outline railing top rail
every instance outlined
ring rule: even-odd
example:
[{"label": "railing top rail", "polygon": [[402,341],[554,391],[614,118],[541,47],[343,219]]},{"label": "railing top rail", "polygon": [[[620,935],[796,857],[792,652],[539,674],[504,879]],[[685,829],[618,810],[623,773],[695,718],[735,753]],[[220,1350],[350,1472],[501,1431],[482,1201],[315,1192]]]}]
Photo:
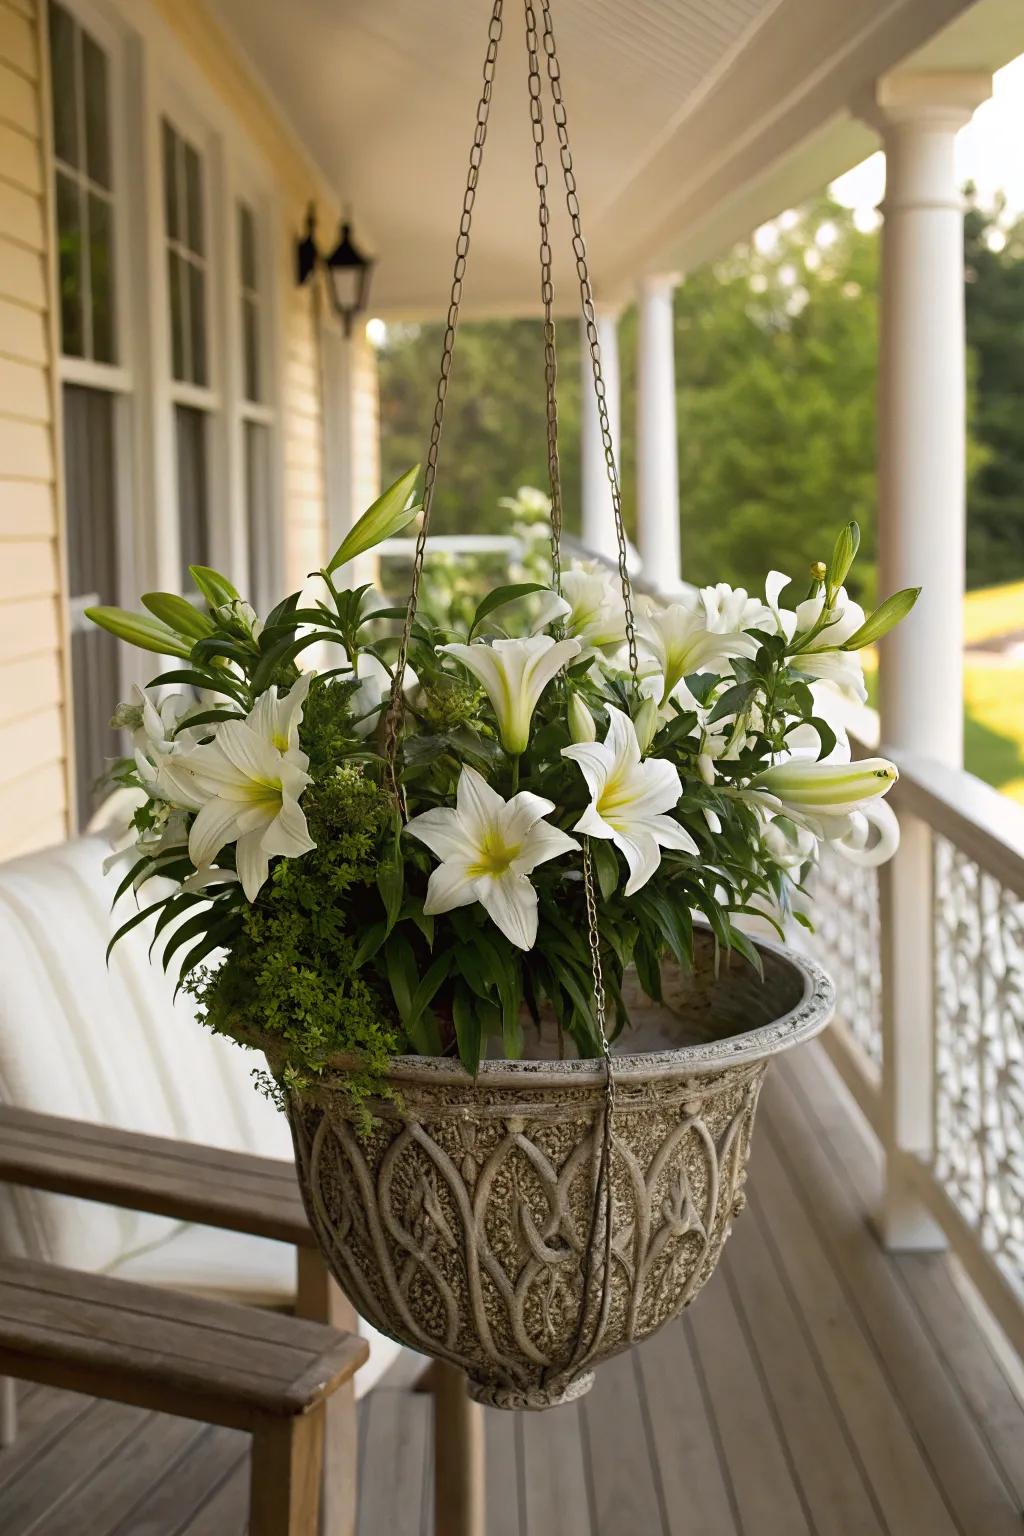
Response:
[{"label": "railing top rail", "polygon": [[973,775],[912,754],[888,751],[883,744],[881,751],[898,763],[901,778],[890,795],[896,811],[919,817],[1019,897],[1024,898],[1024,809]]}]

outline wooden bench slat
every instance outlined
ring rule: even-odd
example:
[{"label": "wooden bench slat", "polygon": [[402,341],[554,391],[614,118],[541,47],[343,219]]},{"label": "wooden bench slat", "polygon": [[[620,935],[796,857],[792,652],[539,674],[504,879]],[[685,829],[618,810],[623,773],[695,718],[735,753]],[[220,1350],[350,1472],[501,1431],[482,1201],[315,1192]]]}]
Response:
[{"label": "wooden bench slat", "polygon": [[[353,1374],[369,1353],[365,1341],[323,1326],[121,1281],[16,1259],[0,1260],[0,1372],[216,1423],[247,1427],[268,1415],[295,1416],[312,1409]],[[261,1337],[251,1337],[249,1325],[259,1317]]]},{"label": "wooden bench slat", "polygon": [[78,1121],[71,1121],[5,1106],[0,1107],[0,1180],[256,1235],[310,1248],[316,1245],[307,1221],[293,1166],[278,1159],[265,1159]]},{"label": "wooden bench slat", "polygon": [[294,1171],[290,1160],[267,1157],[172,1137],[160,1136],[114,1127],[102,1122],[62,1117],[10,1104],[0,1105],[0,1126],[5,1128],[48,1131],[58,1130],[64,1138],[108,1146],[112,1135],[120,1142],[136,1149],[166,1155],[178,1161],[199,1163],[202,1167],[219,1165],[232,1175],[248,1173],[257,1179],[277,1178],[291,1185],[294,1180]]}]

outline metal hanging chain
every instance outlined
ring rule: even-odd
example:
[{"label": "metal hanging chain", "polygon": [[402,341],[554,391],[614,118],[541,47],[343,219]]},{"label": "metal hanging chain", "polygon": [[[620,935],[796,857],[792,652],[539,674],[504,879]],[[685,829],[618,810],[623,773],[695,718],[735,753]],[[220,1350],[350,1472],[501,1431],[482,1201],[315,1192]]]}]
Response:
[{"label": "metal hanging chain", "polygon": [[537,23],[533,0],[524,0],[531,126],[535,153],[534,175],[538,193],[538,216],[540,231],[541,294],[544,318],[544,344],[548,472],[550,499],[552,586],[561,595],[561,562],[560,545],[563,517],[558,439],[557,384],[557,364],[553,310],[552,251],[550,241],[550,212],[547,194],[549,178],[544,149],[545,138]]},{"label": "metal hanging chain", "polygon": [[483,85],[478,103],[459,228],[432,425],[425,467],[422,517],[414,554],[411,587],[385,720],[385,762],[388,785],[405,819],[406,811],[404,794],[397,778],[396,765],[399,726],[402,710],[403,687],[412,630],[417,605],[434,492],[447,393],[458,324],[475,201],[486,140],[498,48],[502,36],[504,0],[493,0],[483,72]]},{"label": "metal hanging chain", "polygon": [[618,553],[618,567],[626,619],[625,626],[630,671],[635,691],[639,692],[639,674],[631,580],[628,572],[626,539],[622,515],[622,501],[609,418],[592,286],[582,230],[579,198],[568,135],[567,120],[549,0],[540,0],[543,23],[542,35],[553,105],[553,115],[558,141],[566,194],[566,203],[573,231],[572,248],[575,259],[583,316],[590,355],[606,469],[611,493]]}]

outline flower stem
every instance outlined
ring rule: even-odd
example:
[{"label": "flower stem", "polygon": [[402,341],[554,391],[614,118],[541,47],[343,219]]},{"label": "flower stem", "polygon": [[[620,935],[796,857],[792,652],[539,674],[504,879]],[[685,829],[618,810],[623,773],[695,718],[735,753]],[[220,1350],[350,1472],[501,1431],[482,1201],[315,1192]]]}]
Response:
[{"label": "flower stem", "polygon": [[519,784],[520,760],[519,754],[512,757],[511,770],[511,782],[513,795],[518,792]]}]

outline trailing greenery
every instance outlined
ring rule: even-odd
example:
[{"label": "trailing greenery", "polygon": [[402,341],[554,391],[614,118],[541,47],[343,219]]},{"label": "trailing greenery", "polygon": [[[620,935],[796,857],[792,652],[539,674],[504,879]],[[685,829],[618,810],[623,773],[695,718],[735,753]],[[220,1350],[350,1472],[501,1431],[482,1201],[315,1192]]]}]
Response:
[{"label": "trailing greenery", "polygon": [[391,998],[372,973],[361,970],[358,952],[362,910],[379,900],[376,884],[382,842],[394,825],[393,801],[358,763],[345,761],[344,752],[354,750],[350,725],[352,684],[328,681],[315,683],[306,699],[302,738],[309,757],[310,784],[302,800],[308,827],[317,846],[301,859],[279,861],[253,903],[242,910],[239,929],[231,941],[231,962],[213,970],[202,966],[185,981],[199,1004],[203,1021],[215,1031],[263,1048],[284,1061],[283,1086],[299,1090],[314,1083],[327,1062],[338,1055],[352,1058],[348,1080],[349,1094],[358,1104],[379,1091],[391,1058],[404,1044]]}]

